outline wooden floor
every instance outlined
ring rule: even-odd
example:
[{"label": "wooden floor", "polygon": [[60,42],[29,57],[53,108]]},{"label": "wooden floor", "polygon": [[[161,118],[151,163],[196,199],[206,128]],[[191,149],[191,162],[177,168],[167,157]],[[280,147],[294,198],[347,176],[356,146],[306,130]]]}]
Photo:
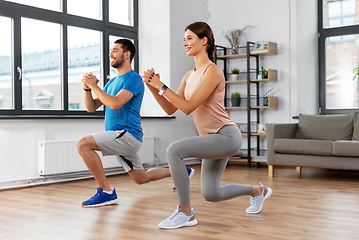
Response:
[{"label": "wooden floor", "polygon": [[222,184],[234,183],[255,184],[261,182],[273,189],[273,196],[266,201],[260,214],[246,214],[245,210],[249,205],[249,197],[246,196],[218,203],[207,202],[202,198],[200,188],[200,165],[195,165],[196,173],[191,181],[191,199],[198,222],[197,226],[171,230],[160,230],[157,225],[176,210],[177,194],[172,191],[173,184],[170,178],[139,186],[134,183],[127,174],[109,177],[110,185],[116,188],[120,201],[118,205],[96,208],[81,208],[81,202],[92,196],[96,192],[94,179],[0,192],[0,239],[13,240],[51,239],[78,240],[123,239],[189,239],[291,239],[359,239],[359,172],[312,169],[303,169],[302,175],[298,177],[295,168],[281,168],[275,170],[275,179],[268,178],[266,166],[248,168],[241,164],[231,164],[227,168],[222,178]]}]

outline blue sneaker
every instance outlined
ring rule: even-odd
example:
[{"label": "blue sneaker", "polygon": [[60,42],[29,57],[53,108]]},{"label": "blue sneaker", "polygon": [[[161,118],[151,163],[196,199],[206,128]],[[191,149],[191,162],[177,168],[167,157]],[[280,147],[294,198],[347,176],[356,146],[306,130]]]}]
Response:
[{"label": "blue sneaker", "polygon": [[[191,179],[195,172],[196,171],[192,168],[190,168],[186,167],[188,174],[189,179]],[[176,192],[176,188],[174,187],[173,186],[173,191]]]},{"label": "blue sneaker", "polygon": [[119,199],[118,201],[117,195],[114,189],[112,194],[105,193],[101,187],[99,187],[97,192],[94,196],[87,200],[82,203],[82,207],[96,207],[110,205],[118,203]]}]

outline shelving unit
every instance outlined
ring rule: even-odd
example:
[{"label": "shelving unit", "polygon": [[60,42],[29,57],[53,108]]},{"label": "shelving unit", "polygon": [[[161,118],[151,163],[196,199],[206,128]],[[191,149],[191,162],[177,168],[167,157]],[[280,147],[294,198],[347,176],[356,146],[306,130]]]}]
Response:
[{"label": "shelving unit", "polygon": [[[246,126],[247,132],[242,132],[243,136],[247,137],[247,149],[243,149],[229,160],[234,161],[247,161],[248,167],[251,167],[251,163],[266,163],[265,151],[260,148],[260,138],[267,135],[265,133],[260,133],[252,131],[251,126],[254,122],[258,125],[260,122],[260,111],[264,109],[274,108],[278,108],[278,98],[271,96],[266,98],[258,96],[260,88],[259,84],[271,81],[277,81],[277,70],[273,69],[268,69],[268,78],[264,79],[256,79],[251,78],[254,73],[256,77],[260,74],[259,63],[259,56],[268,55],[277,55],[277,44],[269,41],[265,49],[257,50],[253,50],[254,42],[247,42],[245,47],[240,47],[240,49],[245,49],[245,53],[233,54],[226,54],[231,50],[221,46],[216,46],[215,57],[215,61],[222,60],[223,62],[223,70],[225,74],[226,81],[225,102],[225,107],[227,111],[246,110],[247,118]],[[246,100],[245,106],[234,107],[228,106],[227,102],[229,94],[227,87],[233,84],[246,84],[247,97],[241,100]],[[247,80],[228,81],[228,74],[229,76],[228,67],[229,61],[234,59],[246,59],[247,65],[246,73],[247,77]],[[256,119],[251,122],[251,115],[252,111],[256,111]],[[251,141],[254,136],[256,139],[256,147],[251,147]],[[251,59],[255,59],[255,67],[251,69]],[[255,90],[252,95],[251,89],[252,85],[255,85]],[[217,55],[218,51],[223,51],[223,55]]]}]

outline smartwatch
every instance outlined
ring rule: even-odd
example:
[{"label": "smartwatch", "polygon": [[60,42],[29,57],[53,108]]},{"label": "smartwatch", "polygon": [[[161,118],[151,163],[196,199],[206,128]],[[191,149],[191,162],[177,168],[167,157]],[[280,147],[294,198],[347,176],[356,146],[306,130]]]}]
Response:
[{"label": "smartwatch", "polygon": [[165,84],[159,89],[161,90],[157,93],[162,96],[168,88]]}]

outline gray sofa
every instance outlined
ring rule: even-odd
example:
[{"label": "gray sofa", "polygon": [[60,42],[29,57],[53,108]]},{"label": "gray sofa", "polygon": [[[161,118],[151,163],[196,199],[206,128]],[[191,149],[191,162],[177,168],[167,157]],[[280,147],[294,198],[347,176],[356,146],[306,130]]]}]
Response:
[{"label": "gray sofa", "polygon": [[282,124],[267,124],[267,155],[268,173],[269,177],[274,177],[274,166],[296,166],[299,173],[302,167],[310,167],[332,169],[359,170],[359,111],[354,114],[338,115],[306,115],[300,114],[298,123]]}]

